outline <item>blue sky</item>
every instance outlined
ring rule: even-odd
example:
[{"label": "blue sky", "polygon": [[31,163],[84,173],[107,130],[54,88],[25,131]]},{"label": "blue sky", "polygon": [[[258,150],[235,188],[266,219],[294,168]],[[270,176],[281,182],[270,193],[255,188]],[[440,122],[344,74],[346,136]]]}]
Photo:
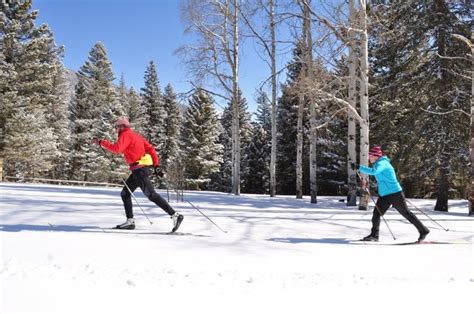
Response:
[{"label": "blue sky", "polygon": [[[98,41],[104,43],[116,77],[118,81],[123,72],[127,85],[139,90],[143,85],[145,69],[151,60],[155,61],[162,89],[170,82],[176,91],[181,92],[188,91],[190,87],[186,82],[186,71],[178,56],[173,54],[175,50],[191,39],[183,34],[184,26],[180,19],[179,0],[33,0],[33,9],[39,10],[38,24],[47,23],[53,31],[57,44],[65,47],[64,65],[73,70],[77,70],[84,64],[93,45]],[[255,87],[268,76],[268,69],[261,62],[255,54],[251,46],[244,49],[244,59],[241,63],[241,87],[248,102],[250,111],[255,111],[254,100]]]}]

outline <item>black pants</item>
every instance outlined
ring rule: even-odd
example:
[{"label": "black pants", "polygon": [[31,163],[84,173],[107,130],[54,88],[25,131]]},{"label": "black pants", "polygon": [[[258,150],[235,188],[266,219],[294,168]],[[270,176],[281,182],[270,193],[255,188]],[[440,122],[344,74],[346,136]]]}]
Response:
[{"label": "black pants", "polygon": [[376,203],[376,207],[373,212],[372,221],[372,235],[379,236],[379,231],[381,215],[383,216],[388,209],[391,205],[405,218],[416,227],[419,233],[425,232],[428,230],[414,214],[409,210],[404,196],[402,192],[391,194],[381,197],[379,197]]},{"label": "black pants", "polygon": [[[133,193],[139,186],[148,199],[153,202],[161,208],[170,215],[173,215],[175,212],[173,208],[168,204],[166,200],[162,198],[159,194],[155,192],[152,182],[150,180],[149,176],[151,172],[151,169],[147,167],[143,167],[132,170],[131,174],[126,181],[126,184]],[[121,196],[123,201],[127,219],[128,218],[133,218],[132,197],[130,192],[125,186],[121,192]]]}]

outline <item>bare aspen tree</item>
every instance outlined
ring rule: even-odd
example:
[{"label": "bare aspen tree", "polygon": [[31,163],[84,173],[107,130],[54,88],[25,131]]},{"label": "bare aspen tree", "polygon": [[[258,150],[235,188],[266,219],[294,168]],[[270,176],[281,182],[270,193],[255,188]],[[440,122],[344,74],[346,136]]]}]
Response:
[{"label": "bare aspen tree", "polygon": [[[355,0],[349,0],[349,21],[348,25],[341,21],[331,22],[327,18],[320,15],[313,10],[310,11],[317,21],[328,28],[349,50],[349,75],[347,82],[349,96],[347,100],[342,99],[333,93],[320,89],[316,91],[319,95],[340,105],[344,106],[349,116],[348,141],[348,182],[349,188],[348,201],[348,205],[355,205],[356,199],[355,195],[356,189],[356,181],[355,174],[350,167],[350,163],[356,161],[356,128],[355,121],[359,122],[361,139],[360,142],[360,163],[364,165],[368,165],[369,135],[368,92],[368,42],[366,4],[366,0],[357,0],[358,6],[356,5]],[[368,195],[362,195],[358,209],[367,210],[368,202]],[[357,100],[359,100],[360,106],[360,113],[357,112]],[[360,86],[359,94],[357,95],[357,82]]]},{"label": "bare aspen tree", "polygon": [[[303,93],[300,89],[298,92],[298,101],[297,124],[297,136],[296,159],[296,198],[302,199],[303,193],[302,186],[303,182],[302,178],[303,172],[303,165],[302,161],[303,151],[303,119],[305,103],[305,98]],[[301,71],[300,76],[300,82],[304,82],[304,71]]]},{"label": "bare aspen tree", "polygon": [[311,203],[317,203],[317,183],[316,144],[317,138],[316,115],[315,105],[312,101],[311,93],[313,81],[313,73],[312,39],[310,11],[310,0],[298,0],[298,4],[301,6],[303,26],[300,42],[302,52],[301,61],[301,70],[299,74],[297,93],[298,97],[297,128],[296,173],[296,198],[303,198],[303,150],[304,134],[303,121],[307,102],[310,110],[310,130],[309,134],[310,150],[309,166],[310,170],[310,185]]},{"label": "bare aspen tree", "polygon": [[[307,41],[306,37],[307,33],[306,29],[307,23],[303,12],[303,28],[300,45],[302,50],[302,56],[300,56],[301,70],[299,74],[297,86],[298,84],[297,92],[298,100],[297,123],[297,134],[296,157],[296,198],[302,199],[303,195],[303,188],[302,190],[303,182],[303,140],[304,136],[303,123],[303,118],[305,110],[305,98],[306,90],[304,87],[306,80],[307,69],[306,59],[308,48],[306,47]],[[305,2],[304,0],[298,0],[304,13]]]},{"label": "bare aspen tree", "polygon": [[471,72],[471,94],[470,127],[470,144],[469,148],[470,156],[470,169],[469,173],[470,175],[469,198],[468,196],[469,202],[469,215],[474,215],[474,97],[474,45],[471,40],[470,46],[471,48],[471,57],[472,61]]},{"label": "bare aspen tree", "polygon": [[470,120],[469,153],[470,157],[469,180],[468,194],[469,208],[469,215],[474,215],[474,97],[474,42],[474,36],[472,36],[470,40],[463,36],[458,34],[454,34],[453,37],[465,43],[471,50],[470,58],[471,60],[471,99]]},{"label": "bare aspen tree", "polygon": [[[353,117],[349,114],[348,119],[348,136],[347,140],[348,158],[347,170],[348,176],[347,178],[348,186],[347,206],[357,206],[357,201],[356,191],[357,189],[357,179],[356,174],[351,165],[357,161],[356,150],[356,124]],[[356,35],[354,31],[354,27],[350,27],[348,34],[348,56],[349,62],[348,66],[349,70],[348,87],[348,103],[356,110],[356,70],[357,64],[356,66],[357,59],[355,45],[355,39]],[[353,25],[356,18],[356,12],[354,0],[349,0],[349,24]]]},{"label": "bare aspen tree", "polygon": [[[309,160],[310,174],[310,203],[317,203],[317,127],[316,104],[314,101],[313,93],[308,93],[308,98],[310,113],[310,130],[309,134],[310,152]],[[314,81],[313,58],[313,41],[311,27],[310,6],[311,0],[303,0],[304,9],[303,7],[304,24],[303,31],[305,35],[302,37],[306,40],[305,47],[305,53],[304,53],[306,68],[306,73],[307,81],[310,83]]]},{"label": "bare aspen tree", "polygon": [[224,91],[223,95],[215,91],[206,91],[232,102],[232,193],[240,196],[240,166],[241,158],[239,116],[239,44],[240,40],[239,25],[239,12],[240,0],[186,0],[181,8],[185,20],[189,25],[184,32],[193,32],[198,38],[196,45],[190,45],[178,49],[178,53],[182,53],[188,69],[198,80],[203,81],[209,79],[217,84],[217,88]]},{"label": "bare aspen tree", "polygon": [[231,0],[233,11],[231,15],[232,31],[232,57],[228,58],[230,64],[233,64],[232,69],[232,74],[233,114],[232,125],[233,123],[232,142],[232,157],[233,161],[232,168],[232,192],[236,195],[240,195],[240,164],[241,160],[240,139],[240,126],[239,107],[240,99],[238,83],[239,81],[239,19],[238,0]]},{"label": "bare aspen tree", "polygon": [[[366,0],[359,0],[359,15],[360,53],[360,92],[360,114],[364,123],[361,124],[360,133],[360,164],[367,166],[368,164],[369,140],[369,119],[368,96],[368,38],[367,23]],[[359,206],[359,210],[368,210],[368,205],[369,197],[367,193],[363,192],[360,199]],[[367,179],[367,176],[363,174],[363,179]]]},{"label": "bare aspen tree", "polygon": [[272,80],[271,78],[272,91],[271,96],[272,94],[271,105],[272,109],[271,116],[272,133],[271,140],[271,150],[270,173],[270,196],[275,198],[276,194],[276,164],[277,144],[276,121],[277,107],[276,103],[277,91],[277,81],[276,74],[277,70],[276,65],[276,32],[275,9],[275,0],[268,0],[269,14],[271,37],[271,50],[270,54],[271,58],[271,72]]},{"label": "bare aspen tree", "polygon": [[[276,167],[277,145],[277,129],[276,125],[277,105],[277,67],[276,63],[277,59],[277,40],[276,36],[277,24],[276,8],[279,0],[258,0],[253,3],[256,7],[252,10],[247,10],[253,14],[242,12],[242,17],[246,24],[249,28],[251,33],[257,44],[261,45],[265,54],[265,59],[270,68],[271,73],[270,77],[271,87],[271,142],[270,173],[270,197],[276,196]],[[265,19],[262,23],[255,11],[262,11]],[[251,20],[254,13],[256,21]],[[264,29],[258,29],[259,25]]]},{"label": "bare aspen tree", "polygon": [[470,154],[470,176],[469,199],[469,215],[474,215],[474,97],[474,45],[471,40],[470,46],[471,48],[471,58],[472,62],[471,71],[471,105],[470,116],[471,114],[470,121],[470,144],[469,148]]}]

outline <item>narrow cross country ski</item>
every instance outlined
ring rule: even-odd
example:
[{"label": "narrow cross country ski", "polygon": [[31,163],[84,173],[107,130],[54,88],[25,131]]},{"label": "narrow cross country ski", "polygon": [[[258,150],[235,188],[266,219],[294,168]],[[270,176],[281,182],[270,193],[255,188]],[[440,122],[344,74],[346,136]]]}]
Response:
[{"label": "narrow cross country ski", "polygon": [[471,242],[463,240],[447,240],[449,241],[443,240],[434,240],[412,241],[370,241],[356,240],[352,240],[348,242],[349,244],[366,245],[396,245],[400,246],[411,245],[425,245],[429,244],[450,245],[465,245],[472,244]]}]

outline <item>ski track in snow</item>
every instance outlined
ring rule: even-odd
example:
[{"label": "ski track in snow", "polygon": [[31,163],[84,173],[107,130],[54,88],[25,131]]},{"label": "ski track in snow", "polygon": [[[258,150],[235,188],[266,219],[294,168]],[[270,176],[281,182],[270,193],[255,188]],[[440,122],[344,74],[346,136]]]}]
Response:
[{"label": "ski track in snow", "polygon": [[[134,202],[137,229],[128,231],[108,229],[125,220],[119,188],[72,187],[34,184],[0,183],[0,239],[2,263],[0,267],[0,313],[28,312],[33,313],[99,313],[118,312],[155,313],[170,311],[177,313],[239,313],[246,312],[285,313],[299,311],[306,313],[396,313],[422,310],[427,313],[472,313],[474,217],[467,217],[467,200],[450,200],[450,213],[432,212],[434,200],[412,200],[419,208],[451,231],[445,232],[413,208],[414,212],[431,230],[427,240],[452,241],[456,244],[398,245],[356,245],[349,243],[366,235],[370,228],[371,211],[361,212],[340,202],[343,197],[319,197],[317,205],[289,196],[242,195],[238,197],[218,192],[185,192],[185,200],[191,201],[228,233],[223,233],[186,202],[175,202],[175,194],[170,194],[171,205],[185,216],[179,235],[166,235],[171,228],[171,221],[165,213],[147,200],[141,192],[136,193],[137,199],[154,223],[150,225]],[[416,229],[392,209],[385,216],[399,241],[414,241],[417,237]],[[389,243],[392,237],[382,222],[380,238]],[[159,192],[166,198],[166,191]]]}]

